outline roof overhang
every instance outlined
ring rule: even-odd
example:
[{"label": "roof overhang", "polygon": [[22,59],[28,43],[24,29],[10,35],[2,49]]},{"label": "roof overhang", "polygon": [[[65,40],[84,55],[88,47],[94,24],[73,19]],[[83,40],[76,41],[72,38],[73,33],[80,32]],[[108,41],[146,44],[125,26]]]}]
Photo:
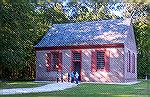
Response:
[{"label": "roof overhang", "polygon": [[75,45],[71,46],[58,46],[44,47],[35,47],[36,52],[37,51],[48,50],[59,50],[72,49],[87,49],[100,48],[124,48],[124,44],[122,43],[118,43],[120,44],[106,44],[92,45],[79,45],[73,46]]}]

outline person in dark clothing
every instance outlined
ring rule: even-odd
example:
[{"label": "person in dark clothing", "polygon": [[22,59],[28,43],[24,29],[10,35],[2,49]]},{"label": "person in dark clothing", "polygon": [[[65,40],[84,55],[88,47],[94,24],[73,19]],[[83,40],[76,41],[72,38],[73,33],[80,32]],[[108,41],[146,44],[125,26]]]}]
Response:
[{"label": "person in dark clothing", "polygon": [[63,73],[61,73],[61,82],[63,82]]},{"label": "person in dark clothing", "polygon": [[68,73],[68,82],[70,82],[70,73]]}]

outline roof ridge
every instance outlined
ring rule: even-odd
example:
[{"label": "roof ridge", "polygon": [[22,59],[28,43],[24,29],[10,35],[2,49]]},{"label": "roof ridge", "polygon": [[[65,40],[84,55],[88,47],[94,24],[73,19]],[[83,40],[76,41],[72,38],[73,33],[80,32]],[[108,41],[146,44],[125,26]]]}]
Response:
[{"label": "roof ridge", "polygon": [[76,24],[85,23],[98,22],[108,21],[112,21],[123,20],[121,21],[126,20],[131,18],[127,18],[123,19],[122,18],[120,19],[109,19],[103,20],[105,19],[101,20],[97,20],[91,21],[87,21],[75,22],[66,23],[56,24],[52,24],[52,28],[54,26],[61,25],[72,24]]}]

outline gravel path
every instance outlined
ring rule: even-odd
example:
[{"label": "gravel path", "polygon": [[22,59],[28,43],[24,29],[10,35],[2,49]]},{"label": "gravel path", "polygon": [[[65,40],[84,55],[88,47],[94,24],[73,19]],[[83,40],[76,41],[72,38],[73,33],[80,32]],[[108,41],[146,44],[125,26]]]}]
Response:
[{"label": "gravel path", "polygon": [[28,88],[21,88],[7,89],[0,89],[0,95],[13,94],[19,94],[28,93],[43,92],[47,92],[54,91],[63,90],[69,88],[71,88],[77,86],[77,84],[64,82],[65,83],[56,83],[45,85],[40,87]]}]

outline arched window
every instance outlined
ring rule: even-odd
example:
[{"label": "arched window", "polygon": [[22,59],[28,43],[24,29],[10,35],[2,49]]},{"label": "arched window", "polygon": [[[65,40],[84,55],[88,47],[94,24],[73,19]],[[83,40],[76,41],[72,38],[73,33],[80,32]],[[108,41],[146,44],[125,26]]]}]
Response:
[{"label": "arched window", "polygon": [[135,73],[135,54],[133,52],[132,59],[132,73]]},{"label": "arched window", "polygon": [[127,72],[131,72],[131,62],[130,55],[130,51],[128,51],[127,56]]}]

